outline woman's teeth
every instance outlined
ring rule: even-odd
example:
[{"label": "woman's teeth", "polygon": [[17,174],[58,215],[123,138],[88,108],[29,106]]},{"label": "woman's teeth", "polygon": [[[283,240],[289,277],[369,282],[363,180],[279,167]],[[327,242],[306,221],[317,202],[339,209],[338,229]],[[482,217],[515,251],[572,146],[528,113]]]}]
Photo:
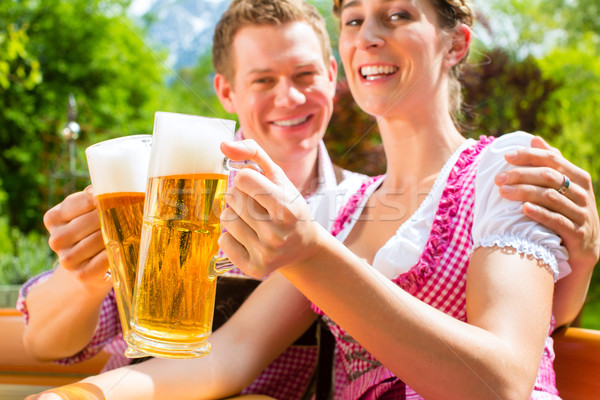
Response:
[{"label": "woman's teeth", "polygon": [[386,66],[369,66],[361,67],[360,72],[363,77],[367,80],[372,80],[379,79],[384,77],[395,73],[399,68],[395,66],[384,65]]}]

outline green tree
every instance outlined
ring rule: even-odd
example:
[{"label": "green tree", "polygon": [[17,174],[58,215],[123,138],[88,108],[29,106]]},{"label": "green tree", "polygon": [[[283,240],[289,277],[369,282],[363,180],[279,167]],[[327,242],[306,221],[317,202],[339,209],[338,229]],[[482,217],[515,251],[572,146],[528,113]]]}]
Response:
[{"label": "green tree", "polygon": [[[540,115],[541,124],[536,132],[549,139],[551,143],[559,148],[567,158],[588,171],[592,176],[597,201],[600,201],[600,163],[597,156],[600,145],[600,137],[596,134],[600,128],[600,121],[597,117],[597,111],[600,105],[600,13],[600,4],[595,0],[574,0],[566,2],[555,0],[512,0],[495,3],[495,7],[504,13],[512,23],[512,33],[520,50],[520,55],[533,55],[541,71],[543,79],[555,82],[557,86],[549,95],[545,108],[545,112]],[[583,313],[583,325],[600,330],[600,321],[598,317],[600,309],[600,274],[597,267],[588,295],[588,301]]]},{"label": "green tree", "polygon": [[[65,147],[58,134],[66,121],[66,107],[69,93],[73,93],[77,101],[81,128],[79,159],[83,165],[82,148],[88,144],[104,138],[151,131],[154,112],[165,99],[159,96],[164,93],[162,61],[143,43],[143,33],[126,18],[125,11],[129,0],[4,0],[0,4],[0,117],[0,191],[4,197],[1,213],[8,216],[10,225],[15,226],[26,232],[40,227],[48,191],[50,173],[60,167],[59,159]],[[59,198],[67,193],[58,193]]]},{"label": "green tree", "polygon": [[214,73],[213,69],[211,48],[201,54],[195,66],[180,69],[172,81],[169,88],[171,101],[166,111],[173,111],[219,118],[236,119],[235,115],[227,113],[223,108],[214,91],[213,84]]},{"label": "green tree", "polygon": [[546,118],[550,105],[550,97],[560,85],[553,77],[544,76],[538,61],[532,55],[521,60],[501,47],[483,52],[467,65],[460,79],[464,89],[463,112],[461,123],[467,136],[476,137],[483,135],[499,136],[506,133],[521,130],[533,133],[554,132],[561,130],[557,123]]}]

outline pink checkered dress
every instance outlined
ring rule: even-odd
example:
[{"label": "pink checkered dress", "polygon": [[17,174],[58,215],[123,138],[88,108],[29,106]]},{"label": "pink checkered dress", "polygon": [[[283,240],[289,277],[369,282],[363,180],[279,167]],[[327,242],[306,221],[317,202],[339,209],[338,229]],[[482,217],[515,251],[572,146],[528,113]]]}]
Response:
[{"label": "pink checkered dress", "polygon": [[[476,171],[481,151],[492,142],[493,138],[482,138],[480,141],[464,150],[451,171],[439,204],[425,249],[418,261],[409,271],[400,275],[393,280],[396,284],[417,298],[459,320],[466,321],[466,274],[473,242],[471,231],[473,220],[473,213]],[[338,350],[344,357],[341,357],[345,374],[345,384],[337,380],[336,398],[351,399],[423,399],[413,390],[407,386],[380,363],[339,326],[325,316],[328,325],[335,337]],[[552,345],[552,339],[548,336],[531,399],[558,399],[554,372],[552,367],[554,356]],[[352,215],[362,211],[357,206],[362,203],[369,186],[380,182],[383,177],[376,177],[366,182],[341,211],[331,233],[337,235],[350,220]],[[324,315],[314,304],[313,309],[319,314]]]}]

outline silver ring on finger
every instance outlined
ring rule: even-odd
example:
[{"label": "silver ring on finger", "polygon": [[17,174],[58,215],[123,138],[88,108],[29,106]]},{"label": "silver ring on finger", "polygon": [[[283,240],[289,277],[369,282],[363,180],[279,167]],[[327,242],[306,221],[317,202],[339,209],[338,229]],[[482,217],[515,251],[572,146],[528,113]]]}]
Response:
[{"label": "silver ring on finger", "polygon": [[563,174],[563,181],[561,185],[557,190],[559,194],[565,195],[565,193],[570,186],[571,181],[570,180],[567,176]]}]

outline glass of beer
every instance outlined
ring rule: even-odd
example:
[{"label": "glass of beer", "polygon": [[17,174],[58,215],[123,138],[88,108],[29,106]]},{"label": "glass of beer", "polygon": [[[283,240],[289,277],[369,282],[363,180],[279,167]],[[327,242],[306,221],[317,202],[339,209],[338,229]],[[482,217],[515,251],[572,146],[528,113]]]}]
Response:
[{"label": "glass of beer", "polygon": [[[86,155],[90,176],[100,218],[102,235],[108,255],[110,272],[113,278],[114,291],[124,336],[129,333],[134,288],[138,263],[144,202],[152,140],[152,135],[134,135],[100,142],[87,148]],[[145,354],[129,352],[128,357],[139,357]]]},{"label": "glass of beer", "polygon": [[149,170],[144,212],[137,280],[134,296],[131,330],[126,339],[129,346],[137,350],[157,357],[176,358],[200,357],[210,352],[210,344],[207,340],[212,330],[217,275],[232,267],[219,267],[217,242],[222,230],[220,215],[225,205],[224,197],[228,183],[229,160],[220,152],[220,142],[234,139],[235,121],[172,113],[157,112],[155,116],[152,151]]}]

